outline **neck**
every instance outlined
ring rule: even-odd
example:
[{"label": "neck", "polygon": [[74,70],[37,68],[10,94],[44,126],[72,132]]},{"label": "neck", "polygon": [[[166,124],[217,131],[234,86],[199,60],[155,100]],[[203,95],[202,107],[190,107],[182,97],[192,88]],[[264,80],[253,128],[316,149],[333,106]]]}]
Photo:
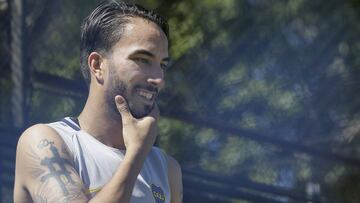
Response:
[{"label": "neck", "polygon": [[108,146],[113,147],[119,149],[125,149],[125,147],[122,132],[122,124],[120,115],[118,118],[113,116],[109,107],[105,100],[103,95],[95,95],[90,91],[88,98],[84,108],[78,118],[81,129],[88,133],[95,138],[104,144]]}]

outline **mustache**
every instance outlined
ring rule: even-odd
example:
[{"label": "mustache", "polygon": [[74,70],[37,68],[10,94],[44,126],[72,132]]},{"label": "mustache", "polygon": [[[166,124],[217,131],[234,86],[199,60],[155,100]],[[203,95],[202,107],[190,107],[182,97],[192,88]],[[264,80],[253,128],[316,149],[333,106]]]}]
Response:
[{"label": "mustache", "polygon": [[159,88],[155,87],[151,85],[138,85],[134,86],[134,89],[140,88],[143,89],[153,92],[159,93]]}]

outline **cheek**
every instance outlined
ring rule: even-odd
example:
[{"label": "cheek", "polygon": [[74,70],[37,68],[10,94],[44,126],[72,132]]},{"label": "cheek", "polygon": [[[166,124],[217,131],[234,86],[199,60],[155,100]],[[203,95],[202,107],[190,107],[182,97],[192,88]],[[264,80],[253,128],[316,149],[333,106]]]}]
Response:
[{"label": "cheek", "polygon": [[[113,69],[112,73],[109,74],[116,74],[115,78],[116,77],[123,82],[126,83],[127,86],[132,86],[142,82],[143,79],[146,74],[145,69],[138,66],[137,64],[130,60],[125,60],[127,61],[122,61],[122,63],[118,62],[117,65],[112,67]],[[113,77],[115,76],[111,76],[109,77]]]},{"label": "cheek", "polygon": [[137,83],[141,83],[142,81],[142,76],[143,74],[141,70],[134,68],[135,69],[131,69],[123,73],[123,75],[124,81],[128,82],[130,86],[132,85],[136,85]]}]

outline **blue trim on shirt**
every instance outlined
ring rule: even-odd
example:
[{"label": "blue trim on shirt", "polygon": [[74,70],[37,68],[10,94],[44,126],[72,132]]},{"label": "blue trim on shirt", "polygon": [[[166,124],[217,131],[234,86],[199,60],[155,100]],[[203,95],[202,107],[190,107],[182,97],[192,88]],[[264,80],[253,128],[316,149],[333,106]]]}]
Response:
[{"label": "blue trim on shirt", "polygon": [[80,127],[69,121],[65,118],[61,120],[61,121],[65,123],[76,131],[80,131]]}]

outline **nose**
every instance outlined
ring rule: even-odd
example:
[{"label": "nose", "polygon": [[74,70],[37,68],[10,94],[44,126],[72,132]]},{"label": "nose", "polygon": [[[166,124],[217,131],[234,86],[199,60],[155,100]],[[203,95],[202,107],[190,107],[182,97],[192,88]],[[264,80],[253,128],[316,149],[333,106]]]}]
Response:
[{"label": "nose", "polygon": [[149,83],[153,86],[159,89],[161,89],[165,86],[165,82],[163,77],[159,77],[155,78],[148,78],[147,81]]},{"label": "nose", "polygon": [[154,87],[155,87],[160,90],[161,89],[165,86],[164,76],[164,72],[162,68],[160,62],[158,65],[154,65],[150,68],[152,69],[147,69],[149,70],[147,80],[148,84],[149,83]]}]

